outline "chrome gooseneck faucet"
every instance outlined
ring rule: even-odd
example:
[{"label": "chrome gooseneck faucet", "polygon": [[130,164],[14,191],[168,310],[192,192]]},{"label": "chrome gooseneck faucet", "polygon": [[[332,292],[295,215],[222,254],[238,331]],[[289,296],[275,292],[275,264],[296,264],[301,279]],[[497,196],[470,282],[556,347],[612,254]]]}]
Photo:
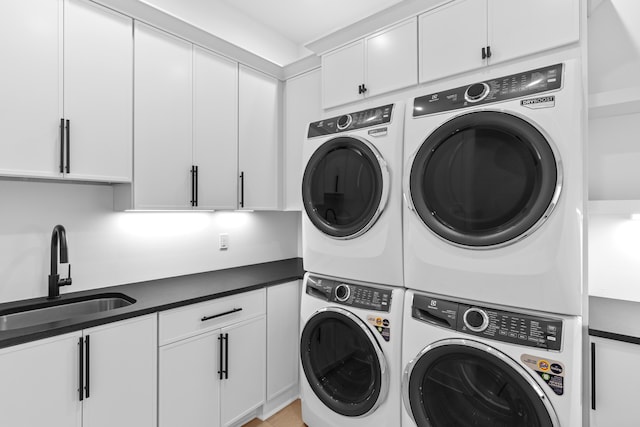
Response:
[{"label": "chrome gooseneck faucet", "polygon": [[69,264],[69,277],[64,279],[60,279],[57,269],[58,263],[58,243],[59,245],[59,255],[61,263],[68,263],[68,252],[65,228],[61,225],[56,225],[53,230],[51,240],[51,267],[50,274],[48,278],[48,299],[55,299],[60,297],[59,287],[71,285],[72,281],[70,274],[71,268]]}]

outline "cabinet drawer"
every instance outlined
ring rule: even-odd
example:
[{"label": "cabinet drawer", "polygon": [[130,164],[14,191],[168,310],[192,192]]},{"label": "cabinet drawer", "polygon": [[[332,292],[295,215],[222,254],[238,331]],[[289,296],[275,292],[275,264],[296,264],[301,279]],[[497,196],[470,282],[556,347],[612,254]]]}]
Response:
[{"label": "cabinet drawer", "polygon": [[266,296],[265,289],[253,291],[165,311],[159,313],[159,346],[163,345],[247,319],[265,314]]}]

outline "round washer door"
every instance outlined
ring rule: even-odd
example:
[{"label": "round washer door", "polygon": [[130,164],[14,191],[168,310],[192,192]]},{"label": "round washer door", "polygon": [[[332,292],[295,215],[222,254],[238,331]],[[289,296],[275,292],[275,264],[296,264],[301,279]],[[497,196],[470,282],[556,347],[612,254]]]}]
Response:
[{"label": "round washer door", "polygon": [[464,339],[450,339],[437,342],[425,348],[405,369],[403,380],[403,398],[406,409],[413,418],[418,427],[461,427],[465,426],[488,427],[559,427],[559,420],[545,393],[524,368],[496,349],[475,341]]},{"label": "round washer door", "polygon": [[338,308],[326,308],[318,311],[306,322],[301,338],[300,351],[303,370],[309,384],[314,393],[328,408],[343,416],[356,417],[372,413],[385,399],[388,391],[389,375],[385,358],[379,345],[366,324],[349,311]]},{"label": "round washer door", "polygon": [[409,177],[409,190],[413,208],[424,224],[442,239],[455,245],[479,249],[499,247],[512,243],[530,234],[541,225],[551,213],[559,197],[562,180],[561,165],[545,136],[527,121],[508,113],[493,111],[479,111],[455,117],[435,130],[423,143],[413,159]]},{"label": "round washer door", "polygon": [[362,139],[351,136],[343,136],[328,140],[316,150],[308,161],[303,177],[302,192],[303,205],[310,220],[316,228],[328,236],[338,239],[348,239],[360,236],[373,226],[383,210],[388,198],[388,172],[386,164],[374,146]]}]

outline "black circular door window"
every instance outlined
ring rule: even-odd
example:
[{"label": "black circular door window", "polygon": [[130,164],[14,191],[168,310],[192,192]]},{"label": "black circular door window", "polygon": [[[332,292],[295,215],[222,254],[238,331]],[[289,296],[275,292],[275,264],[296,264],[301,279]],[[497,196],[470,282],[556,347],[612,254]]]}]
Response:
[{"label": "black circular door window", "polygon": [[303,176],[302,195],[304,208],[310,220],[320,231],[334,238],[354,238],[365,232],[375,223],[385,204],[383,170],[376,154],[371,147],[363,141],[352,137],[339,137],[326,142],[315,151],[309,160]]},{"label": "black circular door window", "polygon": [[516,369],[497,357],[483,350],[466,345],[451,344],[436,347],[424,353],[416,362],[410,372],[405,393],[411,413],[418,427],[557,427],[557,417],[551,408],[546,406],[535,387],[526,378],[527,372],[517,372]]},{"label": "black circular door window", "polygon": [[548,141],[534,126],[522,119],[506,113],[491,111],[481,111],[458,116],[438,128],[423,142],[413,161],[410,174],[410,195],[416,212],[425,224],[440,237],[454,244],[478,248],[507,244],[527,235],[541,225],[551,212],[559,195],[561,180],[561,171],[558,162]]},{"label": "black circular door window", "polygon": [[364,415],[376,409],[380,399],[385,397],[383,370],[386,362],[380,359],[382,353],[376,350],[376,345],[356,321],[338,312],[329,310],[317,313],[307,322],[302,333],[300,348],[302,367],[310,387],[316,395],[328,408],[341,415],[352,417]]}]

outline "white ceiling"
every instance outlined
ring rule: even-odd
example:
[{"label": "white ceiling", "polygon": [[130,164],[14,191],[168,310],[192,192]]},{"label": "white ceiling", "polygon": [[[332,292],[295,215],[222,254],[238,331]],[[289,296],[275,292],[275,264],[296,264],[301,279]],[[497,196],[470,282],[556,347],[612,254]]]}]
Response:
[{"label": "white ceiling", "polygon": [[308,43],[406,0],[142,0],[202,29],[279,65],[287,65],[312,53],[303,46]]},{"label": "white ceiling", "polygon": [[300,46],[367,17],[402,1],[403,0],[210,0],[214,1],[221,1],[269,27]]}]

